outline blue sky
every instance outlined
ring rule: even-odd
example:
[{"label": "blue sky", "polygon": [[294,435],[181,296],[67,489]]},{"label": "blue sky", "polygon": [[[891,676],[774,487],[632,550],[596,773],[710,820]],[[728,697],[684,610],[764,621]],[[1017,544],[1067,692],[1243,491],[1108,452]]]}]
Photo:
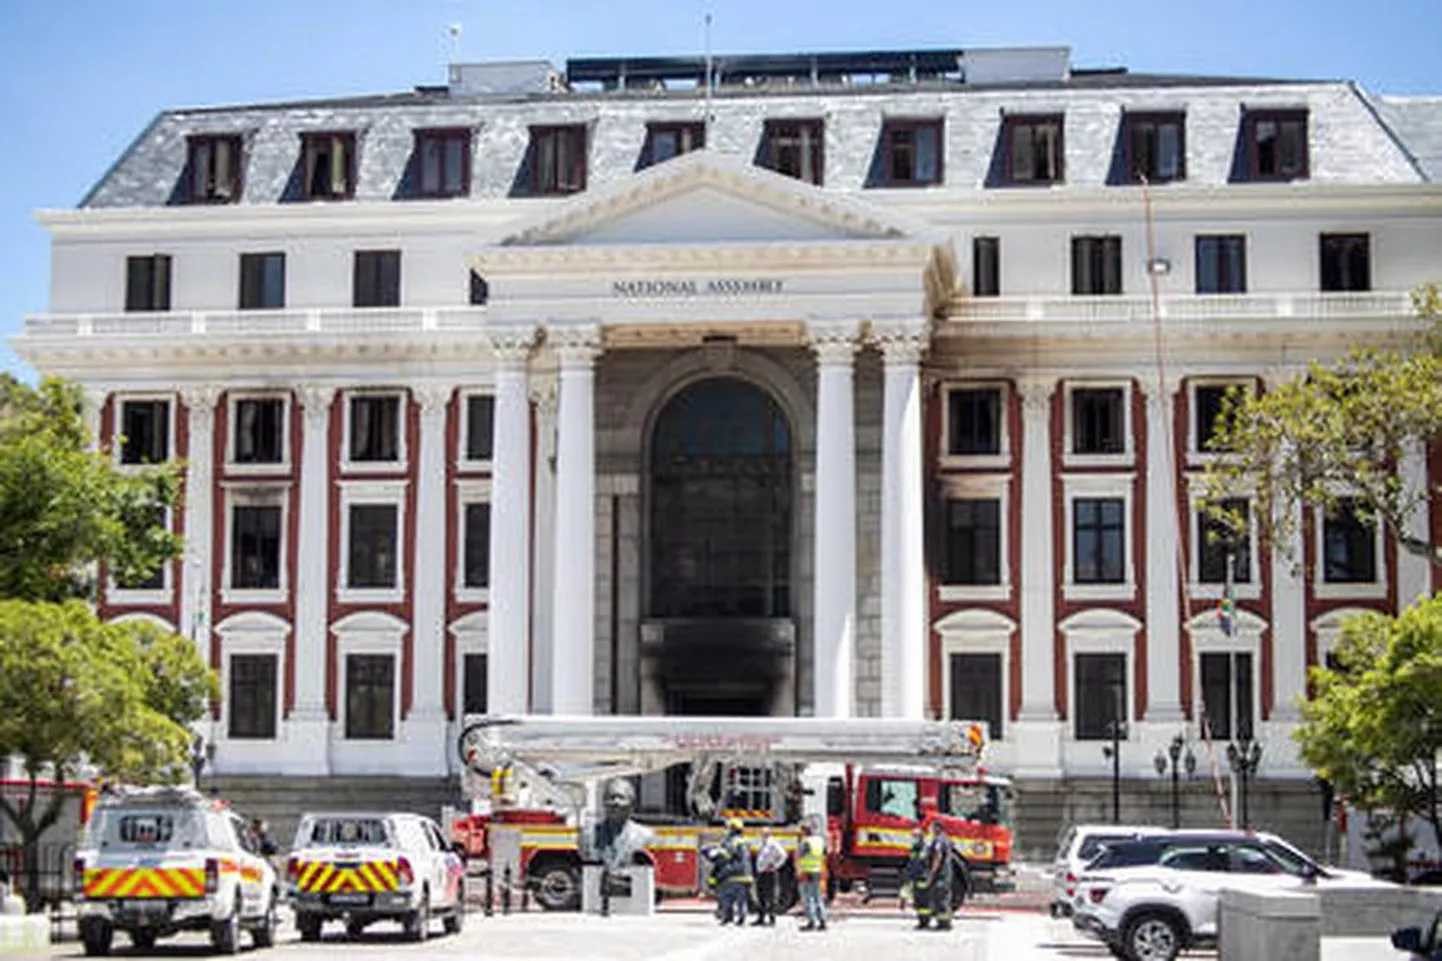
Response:
[{"label": "blue sky", "polygon": [[713,14],[712,44],[717,53],[1068,44],[1078,66],[1125,66],[1136,72],[1174,72],[1355,80],[1374,93],[1442,94],[1442,60],[1438,54],[1440,0],[1194,0],[1168,3],[1155,0],[910,0],[545,0],[12,0],[0,0],[0,367],[33,377],[4,342],[19,329],[24,315],[47,310],[49,275],[48,237],[32,218],[37,209],[74,206],[156,113],[167,108],[396,91],[443,81],[451,49],[447,25],[462,23],[459,58],[467,60],[545,57],[562,66],[567,56],[700,53],[704,13]]}]

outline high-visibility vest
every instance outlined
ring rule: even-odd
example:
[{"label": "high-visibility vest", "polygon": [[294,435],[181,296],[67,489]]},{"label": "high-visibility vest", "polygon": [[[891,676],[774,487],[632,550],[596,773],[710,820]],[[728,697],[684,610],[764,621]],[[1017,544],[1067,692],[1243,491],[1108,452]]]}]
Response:
[{"label": "high-visibility vest", "polygon": [[808,836],[801,839],[797,859],[797,869],[798,873],[807,875],[820,876],[824,866],[824,843],[821,838],[814,836]]}]

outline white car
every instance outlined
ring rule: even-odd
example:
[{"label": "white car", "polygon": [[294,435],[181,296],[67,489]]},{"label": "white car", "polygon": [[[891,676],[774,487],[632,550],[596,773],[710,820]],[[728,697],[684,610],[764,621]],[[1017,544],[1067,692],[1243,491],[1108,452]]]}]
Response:
[{"label": "white car", "polygon": [[206,798],[193,789],[167,788],[132,789],[98,801],[75,859],[79,932],[87,956],[108,955],[115,931],[124,931],[137,949],[148,952],[158,939],[183,931],[207,931],[216,953],[237,954],[241,928],[248,929],[257,948],[274,944],[279,894],[275,869],[248,839],[243,820],[223,802]]},{"label": "white car", "polygon": [[1077,882],[1086,867],[1107,845],[1164,832],[1163,828],[1152,826],[1082,824],[1065,829],[1059,839],[1057,852],[1052,869],[1052,897],[1049,909],[1052,917],[1068,917],[1072,914]]},{"label": "white car", "polygon": [[302,816],[285,870],[285,888],[295,913],[296,925],[302,941],[316,941],[326,920],[342,920],[350,937],[359,936],[370,923],[386,919],[402,922],[408,940],[423,941],[428,936],[433,916],[443,916],[446,933],[458,933],[463,926],[465,909],[465,862],[462,853],[446,841],[437,825],[428,818],[408,813],[313,813]]},{"label": "white car", "polygon": [[1098,857],[1078,880],[1072,924],[1082,933],[1106,943],[1114,955],[1134,961],[1172,961],[1182,950],[1215,945],[1221,889],[1228,886],[1289,887],[1304,883],[1384,884],[1362,873],[1322,867],[1275,835],[1236,831],[1183,831],[1169,832],[1115,845]]}]

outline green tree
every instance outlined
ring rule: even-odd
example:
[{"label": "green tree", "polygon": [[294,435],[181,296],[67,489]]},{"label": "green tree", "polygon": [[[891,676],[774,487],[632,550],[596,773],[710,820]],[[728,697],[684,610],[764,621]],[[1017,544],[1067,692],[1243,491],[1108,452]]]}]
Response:
[{"label": "green tree", "polygon": [[1420,601],[1396,617],[1371,612],[1346,620],[1335,653],[1335,669],[1315,666],[1310,673],[1316,695],[1302,706],[1303,723],[1295,734],[1302,758],[1358,809],[1396,819],[1405,828],[1405,818],[1414,817],[1430,825],[1437,843],[1442,848],[1442,799],[1439,795],[1439,761],[1442,757],[1442,595]]}]

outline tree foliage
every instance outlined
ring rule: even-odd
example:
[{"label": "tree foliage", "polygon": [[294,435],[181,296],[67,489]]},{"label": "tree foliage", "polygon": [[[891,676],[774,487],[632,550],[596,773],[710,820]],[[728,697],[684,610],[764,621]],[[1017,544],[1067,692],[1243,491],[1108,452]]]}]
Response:
[{"label": "tree foliage", "polygon": [[1301,706],[1304,722],[1295,734],[1303,759],[1361,811],[1384,813],[1400,821],[1412,816],[1429,824],[1442,848],[1442,799],[1439,795],[1439,764],[1442,760],[1442,599],[1441,595],[1418,602],[1395,618],[1378,613],[1363,614],[1346,620],[1335,654],[1335,669],[1315,666],[1310,673],[1316,696]]},{"label": "tree foliage", "polygon": [[[1417,338],[1400,349],[1357,348],[1333,364],[1312,363],[1304,374],[1259,394],[1233,389],[1220,417],[1210,449],[1227,454],[1209,465],[1201,485],[1211,509],[1235,529],[1254,522],[1272,545],[1285,552],[1293,545],[1302,506],[1315,507],[1331,514],[1341,497],[1357,498],[1367,520],[1384,523],[1404,549],[1442,563],[1442,551],[1428,539],[1408,536],[1408,521],[1440,493],[1400,475],[1397,469],[1407,451],[1442,439],[1442,314],[1437,287],[1429,285],[1413,293],[1420,324]],[[1225,498],[1251,495],[1256,508],[1248,520],[1228,515],[1219,506]]]}]

